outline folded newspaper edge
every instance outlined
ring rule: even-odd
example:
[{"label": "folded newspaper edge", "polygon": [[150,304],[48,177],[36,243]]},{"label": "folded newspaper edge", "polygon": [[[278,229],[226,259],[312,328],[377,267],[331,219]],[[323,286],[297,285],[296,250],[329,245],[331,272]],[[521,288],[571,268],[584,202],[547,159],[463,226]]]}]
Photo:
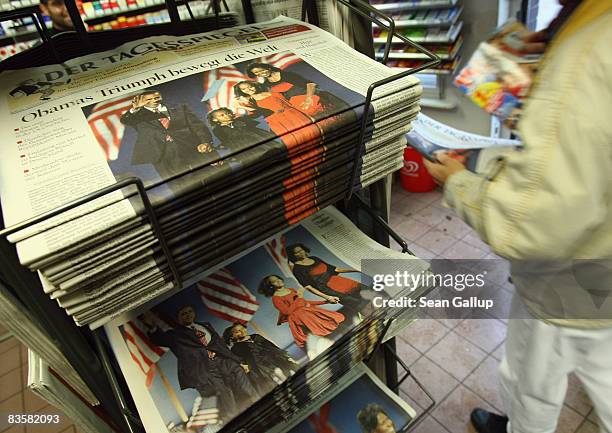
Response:
[{"label": "folded newspaper edge", "polygon": [[[48,364],[32,350],[28,350],[28,386],[31,391],[52,405],[59,409],[65,414],[86,433],[114,433],[114,430],[95,413],[92,408],[88,405],[68,387],[50,373]],[[61,420],[59,415],[49,414],[44,414],[45,419],[47,424],[59,424],[64,420]]]}]

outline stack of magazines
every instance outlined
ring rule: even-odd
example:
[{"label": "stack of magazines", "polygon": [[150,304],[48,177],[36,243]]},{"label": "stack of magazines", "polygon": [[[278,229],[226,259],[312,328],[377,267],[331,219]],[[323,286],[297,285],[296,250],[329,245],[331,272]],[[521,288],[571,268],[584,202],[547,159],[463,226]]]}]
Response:
[{"label": "stack of magazines", "polygon": [[[388,308],[392,301],[422,296],[427,287],[377,286],[377,274],[400,272],[416,276],[426,274],[429,264],[409,255],[390,250],[372,241],[338,211],[330,207],[215,268],[195,283],[170,297],[160,299],[120,316],[104,326],[106,333],[147,433],[186,432],[193,427],[196,432],[270,432],[275,425],[284,426],[307,415],[328,399],[330,390],[338,390],[361,361],[373,352],[388,328],[389,321],[401,314],[403,324],[415,318],[418,309]],[[353,404],[379,403],[379,397],[366,394],[353,397],[367,399]]]},{"label": "stack of magazines", "polygon": [[[326,32],[296,20],[281,17],[272,21],[195,35],[154,37],[125,44],[113,50],[71,60],[63,64],[3,73],[0,118],[10,144],[0,148],[0,191],[4,221],[9,227],[122,180],[138,176],[143,182],[184,288],[201,279],[202,273],[344,197],[351,190],[359,189],[399,169],[411,122],[419,112],[418,102],[422,89],[417,78],[405,77],[375,89],[371,106],[365,107],[365,96],[370,84],[395,74],[388,68],[360,54]],[[129,187],[113,192],[11,235],[22,264],[39,273],[45,291],[80,325],[96,327],[179,286],[144,207],[142,198]],[[363,117],[365,150],[354,166]]]}]

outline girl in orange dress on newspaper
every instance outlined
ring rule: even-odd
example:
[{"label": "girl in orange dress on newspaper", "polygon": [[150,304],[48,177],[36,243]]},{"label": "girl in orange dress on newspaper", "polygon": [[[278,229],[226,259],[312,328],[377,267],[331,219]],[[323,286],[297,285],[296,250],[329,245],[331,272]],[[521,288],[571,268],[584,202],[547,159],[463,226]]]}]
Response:
[{"label": "girl in orange dress on newspaper", "polygon": [[266,91],[262,85],[253,81],[242,81],[234,86],[237,110],[243,109],[252,114],[259,112],[263,112],[270,129],[281,139],[289,151],[305,143],[321,139],[321,133],[318,126],[314,125],[312,118],[295,107],[280,93]]},{"label": "girl in orange dress on newspaper", "polygon": [[318,307],[330,301],[315,301],[303,299],[303,289],[286,288],[283,279],[276,275],[269,275],[262,280],[257,291],[267,297],[271,297],[274,306],[279,312],[277,326],[287,322],[297,347],[304,347],[309,333],[319,336],[326,336],[333,332],[345,318],[343,314],[335,311],[329,311]]}]

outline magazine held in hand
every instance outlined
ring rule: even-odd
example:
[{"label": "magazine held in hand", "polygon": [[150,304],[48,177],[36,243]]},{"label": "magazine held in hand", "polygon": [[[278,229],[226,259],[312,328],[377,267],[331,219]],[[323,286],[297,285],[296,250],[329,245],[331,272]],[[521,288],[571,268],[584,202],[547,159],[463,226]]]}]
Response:
[{"label": "magazine held in hand", "polygon": [[521,53],[524,44],[522,38],[528,31],[522,23],[510,22],[503,26],[490,38],[485,42],[481,43],[466,65],[454,79],[454,84],[462,91],[475,103],[489,113],[501,119],[505,125],[512,129],[516,129],[522,108],[522,102],[528,93],[541,56]]},{"label": "magazine held in hand", "polygon": [[[419,109],[417,102],[422,90],[417,78],[405,77],[376,89],[371,108],[364,111],[365,93],[372,82],[394,75],[392,70],[360,54],[326,32],[284,16],[268,22],[196,35],[155,37],[127,43],[114,50],[75,59],[64,64],[4,73],[2,77],[3,96],[1,111],[5,130],[10,131],[12,145],[2,147],[0,194],[6,226],[10,226],[134,175],[143,180],[183,282],[193,280],[204,270],[256,244],[282,228],[295,223],[342,198],[347,190],[364,187],[401,167],[405,136]],[[16,243],[21,263],[40,273],[45,290],[81,325],[100,326],[114,317],[177,286],[149,223],[143,222],[143,204],[137,195],[123,200],[125,191],[118,191],[8,237]],[[349,186],[362,117],[367,116],[366,143],[355,183]]]}]

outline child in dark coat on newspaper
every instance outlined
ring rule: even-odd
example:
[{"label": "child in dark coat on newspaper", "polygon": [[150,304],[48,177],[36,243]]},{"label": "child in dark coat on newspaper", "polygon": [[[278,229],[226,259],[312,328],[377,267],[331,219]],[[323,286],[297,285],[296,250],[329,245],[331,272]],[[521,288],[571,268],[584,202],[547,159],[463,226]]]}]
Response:
[{"label": "child in dark coat on newspaper", "polygon": [[268,141],[272,140],[277,137],[271,132],[262,129],[257,126],[257,122],[248,116],[243,116],[237,117],[231,109],[223,107],[212,111],[208,114],[207,118],[214,134],[220,140],[221,145],[233,150],[238,150]]},{"label": "child in dark coat on newspaper", "polygon": [[231,351],[242,360],[243,363],[248,365],[250,369],[249,377],[254,384],[258,387],[261,394],[267,393],[277,385],[281,383],[295,372],[299,366],[289,355],[286,351],[276,346],[275,344],[259,334],[253,334],[249,335],[246,326],[237,322],[224,330],[223,338],[228,346],[231,346]]}]

